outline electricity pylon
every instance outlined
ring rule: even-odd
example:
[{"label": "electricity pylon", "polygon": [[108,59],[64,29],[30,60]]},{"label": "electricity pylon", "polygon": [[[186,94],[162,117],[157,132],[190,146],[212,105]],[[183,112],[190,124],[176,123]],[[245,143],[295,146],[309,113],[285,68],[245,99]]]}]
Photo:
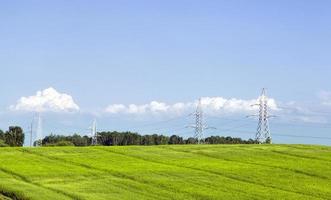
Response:
[{"label": "electricity pylon", "polygon": [[30,140],[29,138],[30,142],[29,140],[29,146],[32,147],[33,147],[33,131],[34,125],[33,127],[34,120],[35,119],[33,119],[30,125]]},{"label": "electricity pylon", "polygon": [[37,129],[36,136],[35,146],[42,146],[43,132],[42,124],[42,120],[41,113],[38,113]]},{"label": "electricity pylon", "polygon": [[200,144],[202,143],[204,138],[204,133],[203,135],[204,130],[209,129],[216,129],[212,127],[208,127],[204,122],[203,113],[202,102],[201,98],[200,98],[197,105],[196,110],[192,115],[195,117],[195,124],[188,127],[193,128],[194,128],[195,132],[194,134],[194,138],[197,140],[198,144]]},{"label": "electricity pylon", "polygon": [[259,106],[259,110],[258,117],[259,117],[258,126],[256,134],[256,141],[261,144],[262,143],[266,143],[270,144],[272,143],[271,132],[270,134],[269,123],[269,118],[273,116],[269,115],[268,98],[266,95],[266,90],[264,87],[262,90],[261,96],[260,96],[257,104],[255,104],[255,106]]},{"label": "electricity pylon", "polygon": [[98,140],[97,131],[97,127],[96,120],[94,120],[91,128],[92,138],[92,145],[94,146],[98,145]]}]

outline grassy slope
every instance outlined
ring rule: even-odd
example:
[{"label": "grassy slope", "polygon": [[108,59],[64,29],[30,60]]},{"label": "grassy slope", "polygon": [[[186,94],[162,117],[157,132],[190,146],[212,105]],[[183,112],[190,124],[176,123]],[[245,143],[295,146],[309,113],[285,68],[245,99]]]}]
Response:
[{"label": "grassy slope", "polygon": [[256,145],[217,145],[211,146],[205,145],[197,146],[114,147],[64,148],[17,148],[0,148],[0,191],[12,192],[23,199],[161,199],[298,199],[331,199],[331,147],[295,145],[274,145],[270,146]]}]

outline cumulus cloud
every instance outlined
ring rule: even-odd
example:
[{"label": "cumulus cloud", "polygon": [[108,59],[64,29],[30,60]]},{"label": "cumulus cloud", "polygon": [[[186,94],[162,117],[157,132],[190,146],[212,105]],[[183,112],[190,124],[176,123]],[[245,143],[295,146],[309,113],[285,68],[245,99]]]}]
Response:
[{"label": "cumulus cloud", "polygon": [[[202,104],[205,109],[211,111],[211,112],[216,111],[226,112],[230,113],[243,112],[247,113],[258,110],[258,106],[251,106],[258,103],[258,99],[247,100],[237,99],[236,98],[228,99],[220,97],[204,97],[206,98],[202,98]],[[268,102],[268,106],[269,106],[271,110],[278,110],[278,108],[275,100],[273,99],[269,99]]]},{"label": "cumulus cloud", "polygon": [[[154,114],[163,113],[171,113],[180,114],[185,112],[189,112],[195,109],[197,105],[198,101],[192,102],[180,102],[172,104],[168,104],[163,102],[153,101],[147,104],[138,105],[134,104],[127,105],[121,104],[117,104],[109,105],[105,110],[105,112],[113,114],[143,114],[150,113]],[[212,114],[221,112],[224,113],[249,113],[257,110],[259,108],[251,105],[258,103],[258,99],[246,100],[231,98],[233,99],[228,99],[221,97],[204,97],[200,99],[205,112]],[[275,99],[269,99],[268,103],[269,107],[273,110],[278,110],[278,108]]]},{"label": "cumulus cloud", "polygon": [[184,110],[189,107],[188,106],[188,105],[182,103],[178,103],[171,105],[169,105],[165,103],[156,101],[153,101],[148,104],[144,104],[140,105],[132,104],[128,105],[118,104],[109,105],[105,110],[107,113],[116,114],[120,113],[133,114],[156,113],[166,113],[170,111],[174,111],[174,112],[182,110]]},{"label": "cumulus cloud", "polygon": [[41,112],[70,112],[77,111],[81,108],[76,104],[71,96],[67,94],[58,92],[58,91],[51,87],[42,91],[37,91],[36,95],[27,97],[22,97],[17,101],[16,105],[14,105],[10,106],[10,110],[17,111]]}]

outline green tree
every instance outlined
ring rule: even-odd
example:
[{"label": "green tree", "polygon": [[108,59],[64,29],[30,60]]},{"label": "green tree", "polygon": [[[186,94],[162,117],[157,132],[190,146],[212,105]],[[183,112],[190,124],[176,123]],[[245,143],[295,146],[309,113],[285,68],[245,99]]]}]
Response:
[{"label": "green tree", "polygon": [[196,138],[193,138],[192,137],[188,138],[185,142],[187,144],[197,144],[198,142]]},{"label": "green tree", "polygon": [[169,140],[169,144],[184,144],[183,138],[179,136],[175,135],[172,135]]},{"label": "green tree", "polygon": [[11,126],[8,131],[4,134],[5,143],[12,147],[19,147],[23,146],[24,142],[24,136],[25,138],[23,131],[21,127],[15,126]]},{"label": "green tree", "polygon": [[265,143],[268,144],[272,144],[272,139],[269,137],[267,138]]},{"label": "green tree", "polygon": [[4,140],[2,141],[6,140],[4,138],[4,133],[1,129],[0,131],[0,140]]},{"label": "green tree", "polygon": [[4,133],[1,129],[0,131],[0,147],[5,147],[9,145],[5,144]]},{"label": "green tree", "polygon": [[69,137],[71,142],[76,146],[87,146],[89,145],[89,141],[88,137],[83,137],[77,134],[72,135],[74,136]]}]

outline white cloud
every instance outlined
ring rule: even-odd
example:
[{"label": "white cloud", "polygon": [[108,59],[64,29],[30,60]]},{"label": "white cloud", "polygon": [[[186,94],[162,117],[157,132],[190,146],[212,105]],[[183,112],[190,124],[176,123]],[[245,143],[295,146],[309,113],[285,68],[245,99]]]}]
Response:
[{"label": "white cloud", "polygon": [[[221,97],[215,97],[209,98],[211,97],[204,97],[206,98],[202,98],[202,104],[207,111],[218,111],[230,113],[243,112],[248,113],[254,111],[255,111],[259,108],[256,106],[251,106],[258,103],[258,99],[246,100],[238,99],[234,98],[230,99],[226,99]],[[278,110],[276,102],[274,99],[268,99],[268,104],[271,110]]]},{"label": "white cloud", "polygon": [[[155,114],[170,113],[179,114],[193,111],[197,105],[197,101],[193,102],[180,102],[172,104],[168,104],[163,102],[153,101],[147,104],[138,105],[134,104],[127,105],[121,104],[117,104],[109,105],[104,111],[111,114],[144,114],[148,113]],[[203,107],[206,112],[210,114],[215,113],[249,113],[257,110],[259,108],[251,105],[258,103],[258,99],[248,100],[244,100],[232,98],[233,99],[228,99],[221,97],[203,97],[201,100]],[[273,110],[278,110],[276,102],[274,99],[269,99],[268,103],[272,111]]]},{"label": "white cloud", "polygon": [[297,122],[323,124],[328,123],[329,119],[328,120],[329,112],[325,109],[325,105],[321,105],[317,103],[315,104],[310,103],[308,104],[303,104],[299,102],[292,101],[285,103],[281,103],[281,112],[277,114],[277,119],[279,119],[283,121],[284,122]]},{"label": "white cloud", "polygon": [[299,121],[307,123],[323,124],[329,123],[328,122],[328,121],[325,117],[321,116],[297,116],[297,117],[293,119],[295,120],[296,118],[298,122]]},{"label": "white cloud", "polygon": [[107,107],[105,111],[112,114],[122,113],[133,114],[141,114],[149,112],[154,113],[158,113],[167,112],[170,108],[170,106],[164,103],[155,101],[150,102],[152,103],[140,105],[132,104],[131,104],[127,106],[122,104],[114,104]]},{"label": "white cloud", "polygon": [[331,92],[325,91],[321,91],[319,94],[319,98],[321,99],[322,103],[322,105],[329,106],[331,106]]},{"label": "white cloud", "polygon": [[74,102],[73,97],[69,95],[64,93],[60,93],[53,88],[52,87],[41,91],[37,91],[36,95],[27,97],[22,97],[18,100],[16,105],[14,105],[10,106],[10,110],[17,111],[41,112],[68,112],[77,111],[80,109],[78,105]]},{"label": "white cloud", "polygon": [[126,106],[122,104],[115,104],[108,106],[105,111],[109,113],[115,114],[118,113],[122,112],[126,110]]}]

